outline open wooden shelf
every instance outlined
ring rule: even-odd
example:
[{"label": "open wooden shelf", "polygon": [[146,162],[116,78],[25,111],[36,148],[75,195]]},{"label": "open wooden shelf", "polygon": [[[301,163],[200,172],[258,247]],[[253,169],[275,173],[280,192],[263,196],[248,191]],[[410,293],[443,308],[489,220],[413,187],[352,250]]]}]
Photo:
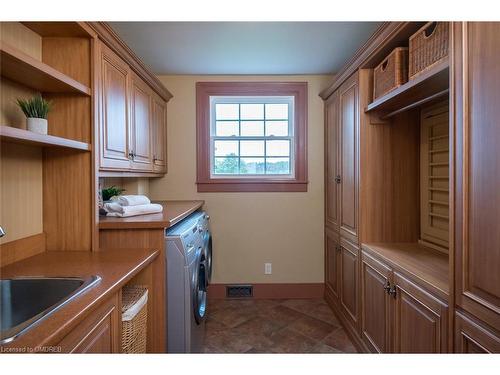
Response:
[{"label": "open wooden shelf", "polygon": [[406,243],[362,243],[362,248],[369,253],[381,257],[393,267],[400,269],[423,281],[438,292],[439,292],[444,299],[449,293],[449,283],[448,276],[449,270],[448,255],[427,247],[415,242],[410,242]]},{"label": "open wooden shelf", "polygon": [[0,140],[15,143],[38,145],[44,147],[56,147],[72,149],[84,151],[90,151],[91,148],[90,144],[74,140],[50,135],[45,135],[36,133],[22,129],[15,128],[10,126],[0,126]]},{"label": "open wooden shelf", "polygon": [[382,118],[387,118],[438,98],[447,95],[449,91],[449,60],[445,59],[413,79],[390,92],[376,99],[366,107],[365,112],[379,112]]},{"label": "open wooden shelf", "polygon": [[60,93],[68,93],[81,94],[91,96],[91,89],[85,85],[75,80],[46,64],[5,43],[0,43],[0,70],[2,76],[16,82],[41,92]]},{"label": "open wooden shelf", "polygon": [[89,29],[89,27],[82,22],[64,22],[60,21],[52,22],[40,21],[42,22],[21,22],[22,24],[41,36],[44,37],[89,37],[94,35]]}]

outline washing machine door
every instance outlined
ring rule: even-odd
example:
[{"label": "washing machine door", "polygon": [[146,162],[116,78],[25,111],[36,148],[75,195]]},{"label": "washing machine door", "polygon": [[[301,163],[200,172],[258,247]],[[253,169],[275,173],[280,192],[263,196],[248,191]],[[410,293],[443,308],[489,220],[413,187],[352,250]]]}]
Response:
[{"label": "washing machine door", "polygon": [[195,267],[194,272],[192,292],[193,292],[192,298],[193,304],[193,311],[196,323],[199,324],[204,320],[206,315],[207,295],[207,287],[208,283],[207,274],[207,267],[206,258],[202,247],[199,247],[197,250]]},{"label": "washing machine door", "polygon": [[212,274],[212,237],[209,231],[208,230],[205,234],[204,239],[204,247],[206,263],[207,271],[207,284],[210,283]]}]

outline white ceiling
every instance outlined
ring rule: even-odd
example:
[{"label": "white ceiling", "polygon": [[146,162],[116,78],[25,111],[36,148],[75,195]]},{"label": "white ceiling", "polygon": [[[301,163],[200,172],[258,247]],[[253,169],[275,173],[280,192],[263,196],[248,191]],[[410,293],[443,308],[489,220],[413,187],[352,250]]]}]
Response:
[{"label": "white ceiling", "polygon": [[337,72],[355,52],[362,43],[366,41],[380,24],[376,22],[110,22],[111,26],[146,64],[157,74],[323,74]]}]

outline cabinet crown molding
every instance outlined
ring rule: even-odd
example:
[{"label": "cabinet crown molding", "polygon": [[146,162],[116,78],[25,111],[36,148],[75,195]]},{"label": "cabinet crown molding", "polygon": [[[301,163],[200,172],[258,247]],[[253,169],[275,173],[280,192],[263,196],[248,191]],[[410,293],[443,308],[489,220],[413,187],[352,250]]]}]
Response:
[{"label": "cabinet crown molding", "polygon": [[99,39],[103,42],[125,61],[129,64],[132,70],[141,78],[163,99],[168,102],[173,96],[164,86],[158,78],[151,72],[134,52],[129,48],[107,22],[88,22],[88,24],[97,34]]}]

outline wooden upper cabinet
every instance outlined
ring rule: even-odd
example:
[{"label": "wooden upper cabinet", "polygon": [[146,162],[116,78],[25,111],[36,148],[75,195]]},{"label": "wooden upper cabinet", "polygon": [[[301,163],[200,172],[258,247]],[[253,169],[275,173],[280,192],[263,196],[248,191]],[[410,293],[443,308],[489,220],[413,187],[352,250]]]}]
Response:
[{"label": "wooden upper cabinet", "polygon": [[443,302],[439,300],[401,274],[394,272],[395,293],[394,332],[394,352],[399,353],[448,353],[448,306]]},{"label": "wooden upper cabinet", "polygon": [[167,173],[166,135],[166,101],[150,87],[148,83],[132,70],[128,64],[104,43],[100,43],[100,100],[99,104],[100,170],[119,172]]},{"label": "wooden upper cabinet", "polygon": [[155,172],[163,173],[167,173],[167,107],[165,102],[157,95],[153,95],[152,100],[152,106],[153,146],[153,168]]},{"label": "wooden upper cabinet", "polygon": [[500,23],[489,22],[453,23],[454,54],[453,59],[454,96],[456,140],[455,207],[455,247],[456,301],[457,305],[494,328],[500,330],[500,232],[497,227],[500,214],[500,160],[498,148],[500,141],[500,128],[497,123],[500,116],[500,47]]},{"label": "wooden upper cabinet", "polygon": [[152,139],[153,129],[152,102],[152,93],[150,89],[141,78],[132,72],[131,80],[130,101],[131,122],[129,140],[132,164],[132,169],[141,170],[152,171]]},{"label": "wooden upper cabinet", "polygon": [[128,110],[129,106],[128,90],[130,75],[130,71],[128,65],[110,49],[102,43],[100,45],[101,61],[100,72],[101,76],[100,111],[100,167],[110,169],[126,169],[130,168],[129,151],[129,114]]},{"label": "wooden upper cabinet", "polygon": [[340,218],[339,222],[341,234],[355,243],[358,241],[358,200],[359,168],[359,105],[358,82],[358,74],[356,73],[345,82],[341,86],[338,91],[339,99],[339,136],[340,144],[339,148],[340,166]]},{"label": "wooden upper cabinet", "polygon": [[340,257],[340,252],[339,237],[338,233],[332,231],[326,228],[325,233],[325,282],[326,286],[330,291],[333,295],[336,300],[339,296],[339,281],[340,263],[339,265]]},{"label": "wooden upper cabinet", "polygon": [[361,331],[363,339],[373,352],[386,353],[391,353],[391,325],[392,317],[391,310],[392,304],[391,297],[387,291],[391,286],[391,278],[392,270],[386,265],[368,255],[363,252],[362,259],[361,282],[362,297],[361,326]]},{"label": "wooden upper cabinet", "polygon": [[338,129],[339,119],[339,97],[338,92],[334,92],[325,103],[325,165],[326,169],[325,174],[325,216],[326,226],[337,231],[339,230],[339,171],[338,161],[339,143],[339,133]]}]

